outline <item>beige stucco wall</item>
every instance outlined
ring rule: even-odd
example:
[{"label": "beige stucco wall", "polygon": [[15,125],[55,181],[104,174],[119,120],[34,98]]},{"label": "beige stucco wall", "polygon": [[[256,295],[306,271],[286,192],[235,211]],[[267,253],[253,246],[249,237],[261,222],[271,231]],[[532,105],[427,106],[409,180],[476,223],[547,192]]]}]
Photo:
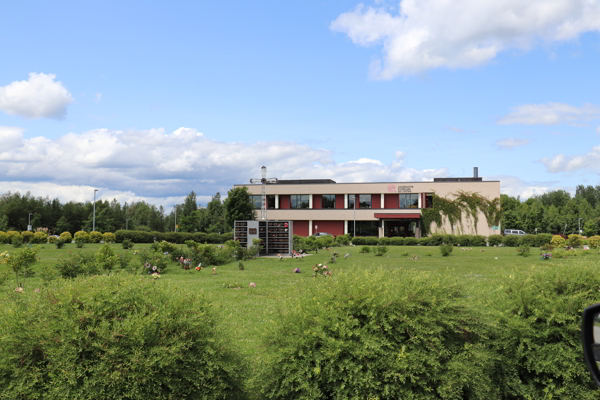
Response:
[{"label": "beige stucco wall", "polygon": [[[484,181],[472,182],[466,181],[464,182],[396,182],[362,183],[310,184],[277,184],[267,185],[267,195],[275,195],[306,194],[310,195],[329,194],[387,194],[410,193],[435,193],[442,197],[454,198],[453,194],[460,191],[469,192],[475,192],[491,200],[500,196],[500,181]],[[295,220],[348,220],[378,220],[373,214],[420,213],[420,209],[356,209],[355,214],[353,209],[268,209],[268,219]],[[462,225],[458,223],[453,229],[444,217],[444,225],[438,228],[434,222],[428,231],[431,233],[446,233],[491,235],[500,233],[500,230],[493,230],[488,225],[484,213],[479,213],[479,219],[476,229],[471,219],[463,215]],[[243,186],[247,187],[250,194],[261,195],[261,185],[249,185],[235,185],[235,187]]]}]

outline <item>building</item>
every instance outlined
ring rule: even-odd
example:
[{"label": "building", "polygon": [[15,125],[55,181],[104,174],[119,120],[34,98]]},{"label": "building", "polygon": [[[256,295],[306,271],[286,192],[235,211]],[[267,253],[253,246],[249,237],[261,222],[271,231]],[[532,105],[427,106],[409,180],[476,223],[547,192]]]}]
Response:
[{"label": "building", "polygon": [[[392,237],[396,236],[413,237],[421,237],[423,232],[423,209],[433,208],[434,194],[443,198],[454,199],[461,193],[475,193],[488,200],[500,199],[500,181],[484,181],[476,175],[478,170],[474,167],[474,176],[463,178],[435,178],[434,181],[421,182],[338,183],[329,179],[282,180],[266,186],[268,220],[293,220],[293,235],[308,236],[320,232],[325,232],[337,235],[356,232],[356,236]],[[424,230],[429,233],[477,234],[487,236],[500,233],[500,226],[489,224],[483,212],[477,211],[476,225],[473,217],[463,213],[461,221],[457,222],[452,226],[446,217],[442,216],[442,223],[439,227],[435,222]],[[261,209],[261,184],[247,184],[234,187],[247,187],[257,210]],[[256,218],[260,218],[260,210]]]}]

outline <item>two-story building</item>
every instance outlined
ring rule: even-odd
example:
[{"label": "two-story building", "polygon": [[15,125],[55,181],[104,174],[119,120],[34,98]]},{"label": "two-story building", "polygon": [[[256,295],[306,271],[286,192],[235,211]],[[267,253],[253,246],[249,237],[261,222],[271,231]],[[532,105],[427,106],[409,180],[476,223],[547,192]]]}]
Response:
[{"label": "two-story building", "polygon": [[[483,181],[476,173],[474,177],[460,178],[436,178],[432,181],[420,182],[337,183],[331,179],[280,180],[276,183],[266,185],[267,199],[267,219],[272,220],[293,220],[293,234],[307,236],[320,232],[325,232],[337,235],[348,233],[364,236],[392,237],[396,236],[413,237],[421,237],[421,214],[423,209],[432,207],[434,194],[451,199],[459,192],[477,193],[490,200],[500,197],[500,181]],[[499,226],[489,226],[485,216],[480,212],[476,228],[471,224],[462,224],[460,233],[487,235],[500,233]],[[239,185],[247,187],[257,210],[261,209],[261,184],[255,184]],[[445,218],[442,226],[434,226],[428,228],[429,233],[456,233],[456,227],[452,227]],[[259,210],[256,218],[260,218]]]}]

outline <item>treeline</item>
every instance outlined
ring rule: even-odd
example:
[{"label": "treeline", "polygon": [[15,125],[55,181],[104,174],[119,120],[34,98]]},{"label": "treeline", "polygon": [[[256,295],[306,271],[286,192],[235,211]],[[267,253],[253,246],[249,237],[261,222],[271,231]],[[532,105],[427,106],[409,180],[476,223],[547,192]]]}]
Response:
[{"label": "treeline", "polygon": [[531,234],[535,233],[570,234],[577,233],[580,228],[584,236],[592,236],[600,234],[600,185],[594,186],[588,186],[578,185],[574,196],[563,190],[554,191],[530,198],[523,202],[518,198],[501,195],[501,205],[503,212],[501,223],[503,229],[520,229]]},{"label": "treeline", "polygon": [[[158,206],[141,201],[121,204],[116,200],[97,200],[95,206],[95,230],[102,232],[115,232],[119,230],[132,230],[152,232],[170,232],[176,230],[182,232],[222,233],[231,231],[234,219],[249,219],[254,217],[254,210],[246,188],[237,188],[229,191],[227,200],[222,201],[220,193],[216,193],[206,207],[198,207],[195,192],[189,193],[183,204],[178,204],[167,214],[163,206]],[[63,232],[91,231],[94,223],[93,202],[77,202],[71,201],[63,204],[57,199],[34,197],[28,192],[24,194],[7,192],[0,196],[0,231],[25,231],[30,221],[34,231],[39,228],[47,228],[50,234],[59,234]]]}]

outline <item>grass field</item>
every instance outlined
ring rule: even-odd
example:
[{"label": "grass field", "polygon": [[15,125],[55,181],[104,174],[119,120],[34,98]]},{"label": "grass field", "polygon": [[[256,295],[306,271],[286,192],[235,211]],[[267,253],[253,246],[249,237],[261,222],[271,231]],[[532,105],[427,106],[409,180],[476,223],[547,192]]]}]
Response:
[{"label": "grass field", "polygon": [[[244,262],[245,270],[238,270],[238,261],[217,267],[215,276],[209,267],[201,271],[181,269],[178,263],[172,263],[159,280],[161,285],[169,285],[174,290],[203,290],[211,302],[223,325],[232,334],[234,348],[247,360],[258,363],[261,356],[261,337],[270,323],[275,319],[283,299],[306,295],[306,290],[315,279],[312,275],[312,266],[318,263],[327,263],[334,277],[341,270],[380,268],[389,269],[413,269],[450,274],[465,283],[466,289],[485,294],[485,288],[492,290],[505,275],[516,274],[536,265],[550,266],[558,264],[600,262],[599,250],[577,250],[570,252],[571,256],[563,259],[539,260],[539,249],[532,248],[530,257],[519,257],[515,248],[481,248],[473,247],[466,250],[456,247],[450,257],[442,257],[438,247],[404,246],[388,246],[389,252],[380,258],[371,253],[360,253],[361,246],[333,248],[341,254],[335,264],[327,262],[331,256],[331,251],[324,251],[299,259],[258,258]],[[84,249],[77,249],[74,244],[68,244],[62,249],[56,249],[54,245],[45,244],[38,254],[39,260],[33,269],[39,274],[26,281],[26,291],[43,286],[39,273],[44,268],[53,268],[58,259],[80,251],[95,252],[100,248],[101,244],[86,244]],[[9,279],[1,289],[0,298],[16,288],[14,275],[9,275]],[[10,253],[19,250],[7,245],[0,245],[0,252],[6,251]],[[112,244],[117,255],[125,252],[120,244]],[[136,244],[132,251],[150,247],[146,244]],[[130,264],[139,264],[139,258],[135,255]],[[7,265],[0,265],[0,274],[6,271]],[[224,288],[236,284],[241,285],[239,289]],[[256,283],[256,288],[248,288],[250,282]],[[300,268],[301,273],[294,273],[294,268]],[[347,259],[342,258],[347,253],[351,254]],[[324,277],[318,279],[333,279]]]}]

